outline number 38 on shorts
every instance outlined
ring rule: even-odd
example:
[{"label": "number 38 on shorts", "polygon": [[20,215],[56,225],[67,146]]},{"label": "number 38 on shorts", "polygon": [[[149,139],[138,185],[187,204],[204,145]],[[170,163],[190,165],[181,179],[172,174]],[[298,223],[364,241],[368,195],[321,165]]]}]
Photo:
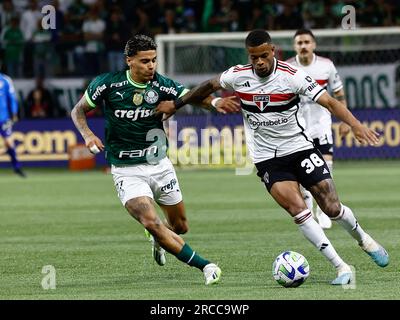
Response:
[{"label": "number 38 on shorts", "polygon": [[315,148],[303,150],[286,156],[269,159],[259,163],[255,163],[258,171],[257,175],[261,177],[269,192],[274,182],[285,181],[297,181],[306,188],[312,186],[325,179],[331,179],[330,171],[320,152]]},{"label": "number 38 on shorts", "polygon": [[[319,155],[315,153],[311,153],[308,158],[304,159],[301,163],[301,167],[305,168],[305,173],[309,174],[311,173],[317,168],[324,166],[325,162]],[[330,171],[326,169],[328,172]]]},{"label": "number 38 on shorts", "polygon": [[299,152],[299,156],[297,163],[298,180],[303,186],[307,188],[323,180],[327,179],[331,179],[330,171],[322,155],[316,148]]}]

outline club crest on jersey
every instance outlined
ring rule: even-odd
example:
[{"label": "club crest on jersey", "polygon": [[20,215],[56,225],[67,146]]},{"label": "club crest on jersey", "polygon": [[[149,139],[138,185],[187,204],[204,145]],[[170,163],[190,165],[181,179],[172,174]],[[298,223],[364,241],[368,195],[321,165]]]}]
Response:
[{"label": "club crest on jersey", "polygon": [[140,93],[135,93],[133,97],[133,103],[137,106],[141,104],[142,104],[143,100],[143,95]]},{"label": "club crest on jersey", "polygon": [[253,98],[253,102],[255,102],[258,107],[261,111],[265,111],[264,110],[267,106],[270,101],[270,96],[268,95],[254,95]]},{"label": "club crest on jersey", "polygon": [[149,104],[153,104],[157,102],[159,97],[158,93],[155,91],[151,89],[144,93],[144,100]]}]

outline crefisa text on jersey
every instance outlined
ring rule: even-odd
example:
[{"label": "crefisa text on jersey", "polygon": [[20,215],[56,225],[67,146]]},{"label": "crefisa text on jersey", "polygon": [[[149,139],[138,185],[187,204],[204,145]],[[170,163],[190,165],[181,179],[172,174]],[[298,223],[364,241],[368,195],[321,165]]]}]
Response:
[{"label": "crefisa text on jersey", "polygon": [[124,118],[131,119],[131,121],[135,121],[139,118],[146,118],[151,116],[155,114],[156,110],[154,109],[146,109],[141,107],[134,110],[115,110],[114,113],[115,117],[120,118]]},{"label": "crefisa text on jersey", "polygon": [[96,98],[100,95],[102,91],[106,89],[106,85],[104,84],[100,86],[95,87],[97,88],[96,89],[91,98],[93,99],[91,100],[96,100]]},{"label": "crefisa text on jersey", "polygon": [[160,91],[166,92],[167,94],[171,94],[175,96],[177,96],[178,92],[176,91],[174,87],[169,87],[161,86],[160,88],[160,84],[156,81],[153,81],[151,86],[158,87]]}]

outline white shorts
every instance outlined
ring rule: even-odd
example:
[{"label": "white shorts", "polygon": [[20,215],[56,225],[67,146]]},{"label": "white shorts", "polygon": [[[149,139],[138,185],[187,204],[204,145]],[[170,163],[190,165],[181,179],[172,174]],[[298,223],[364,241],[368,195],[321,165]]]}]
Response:
[{"label": "white shorts", "polygon": [[118,195],[123,205],[129,200],[137,197],[146,196],[154,199],[157,203],[165,205],[174,205],[182,201],[182,194],[180,190],[179,183],[173,166],[171,162],[168,158],[164,158],[157,165],[147,164],[149,163],[143,164],[127,166],[111,166],[111,171]]}]

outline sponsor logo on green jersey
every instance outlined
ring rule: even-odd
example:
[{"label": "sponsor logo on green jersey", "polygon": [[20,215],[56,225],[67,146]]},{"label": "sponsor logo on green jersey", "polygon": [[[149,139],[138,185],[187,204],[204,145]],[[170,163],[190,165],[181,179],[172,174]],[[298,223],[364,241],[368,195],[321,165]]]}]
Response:
[{"label": "sponsor logo on green jersey", "polygon": [[142,107],[141,107],[134,110],[124,110],[118,109],[114,111],[114,113],[115,117],[119,118],[123,118],[130,119],[133,121],[139,120],[137,119],[141,118],[145,118],[150,117],[154,115],[156,111],[155,109],[146,109]]},{"label": "sponsor logo on green jersey", "polygon": [[91,97],[93,101],[95,101],[97,97],[101,94],[102,91],[106,89],[106,85],[104,84],[100,86],[97,86],[95,90],[95,91],[92,96],[93,97]]},{"label": "sponsor logo on green jersey", "polygon": [[134,158],[157,154],[156,153],[158,149],[159,148],[155,145],[153,145],[145,149],[131,150],[121,150],[119,153],[119,158]]}]

